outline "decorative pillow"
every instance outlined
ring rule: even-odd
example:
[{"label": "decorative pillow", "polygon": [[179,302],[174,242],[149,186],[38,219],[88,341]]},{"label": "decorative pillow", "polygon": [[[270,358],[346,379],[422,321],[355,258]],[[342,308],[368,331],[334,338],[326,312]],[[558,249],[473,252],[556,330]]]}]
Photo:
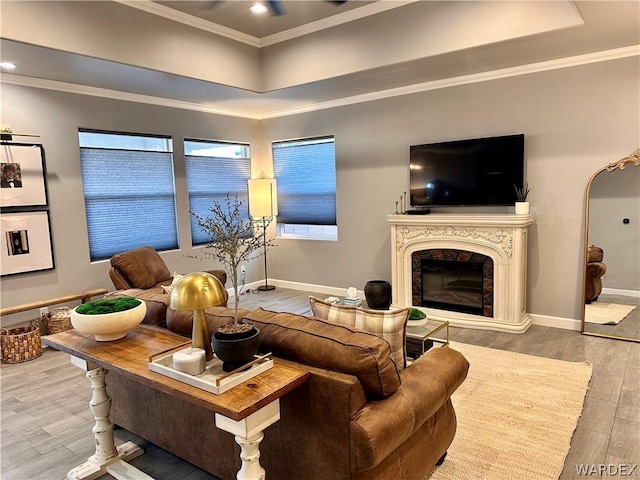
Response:
[{"label": "decorative pillow", "polygon": [[171,294],[174,287],[178,280],[184,276],[175,272],[174,271],[173,279],[171,284],[166,286],[162,284],[162,288],[165,294]]},{"label": "decorative pillow", "polygon": [[406,367],[406,325],[411,309],[405,308],[394,310],[374,310],[342,305],[335,305],[310,295],[309,300],[313,315],[321,319],[357,328],[379,336],[388,342],[391,348],[391,356],[399,371]]},{"label": "decorative pillow", "polygon": [[313,296],[309,296],[309,300],[312,313],[315,317],[342,325],[355,326],[356,312],[357,307],[346,305],[337,305],[331,302],[317,298]]},{"label": "decorative pillow", "polygon": [[396,310],[370,310],[357,307],[356,312],[355,327],[377,335],[383,338],[390,344],[391,350],[391,356],[400,370],[406,367],[406,325],[410,311],[409,307]]}]

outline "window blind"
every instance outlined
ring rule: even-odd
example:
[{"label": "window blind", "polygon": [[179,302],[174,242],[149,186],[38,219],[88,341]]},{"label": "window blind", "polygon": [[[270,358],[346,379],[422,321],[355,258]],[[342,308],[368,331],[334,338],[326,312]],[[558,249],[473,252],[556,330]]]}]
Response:
[{"label": "window blind", "polygon": [[[186,163],[187,187],[189,196],[189,205],[190,211],[204,218],[210,216],[210,208],[215,200],[224,204],[228,192],[232,196],[237,195],[239,200],[243,202],[243,209],[246,209],[246,215],[248,220],[248,204],[247,183],[250,177],[250,158],[243,159],[218,157],[196,156],[187,155],[185,159]],[[193,245],[200,245],[210,241],[208,234],[202,230],[191,215],[191,232]]]},{"label": "window blind", "polygon": [[172,152],[166,152],[80,147],[80,155],[88,230],[91,261],[110,258],[114,254],[149,244],[157,250],[173,249],[178,247]]},{"label": "window blind", "polygon": [[316,225],[336,225],[336,184],[335,161],[335,146],[333,136],[321,138],[282,142],[276,142],[272,144],[275,177],[278,183],[278,223],[287,224]]}]

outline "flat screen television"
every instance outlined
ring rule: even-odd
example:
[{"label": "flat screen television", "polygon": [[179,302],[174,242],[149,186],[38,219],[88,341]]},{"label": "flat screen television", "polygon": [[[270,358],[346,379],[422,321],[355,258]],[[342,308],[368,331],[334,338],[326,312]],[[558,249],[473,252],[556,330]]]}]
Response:
[{"label": "flat screen television", "polygon": [[519,187],[523,186],[524,166],[524,134],[444,142],[410,146],[410,196],[409,203],[411,207],[450,206],[488,206],[513,205],[516,200],[515,184]]}]

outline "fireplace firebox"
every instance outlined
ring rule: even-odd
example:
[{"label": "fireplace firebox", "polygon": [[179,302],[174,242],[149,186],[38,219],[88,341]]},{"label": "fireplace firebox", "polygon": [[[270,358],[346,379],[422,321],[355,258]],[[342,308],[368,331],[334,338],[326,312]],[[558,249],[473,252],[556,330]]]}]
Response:
[{"label": "fireplace firebox", "polygon": [[413,305],[484,316],[493,317],[493,262],[491,258],[481,254],[463,250],[447,249],[431,249],[412,253],[413,275]]}]

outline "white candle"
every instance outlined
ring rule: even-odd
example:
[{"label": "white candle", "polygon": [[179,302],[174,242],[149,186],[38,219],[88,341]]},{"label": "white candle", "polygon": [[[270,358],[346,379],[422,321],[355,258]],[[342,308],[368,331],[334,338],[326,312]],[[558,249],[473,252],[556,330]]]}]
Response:
[{"label": "white candle", "polygon": [[189,348],[173,354],[173,369],[192,375],[197,375],[205,371],[205,353],[204,349],[196,348]]}]

